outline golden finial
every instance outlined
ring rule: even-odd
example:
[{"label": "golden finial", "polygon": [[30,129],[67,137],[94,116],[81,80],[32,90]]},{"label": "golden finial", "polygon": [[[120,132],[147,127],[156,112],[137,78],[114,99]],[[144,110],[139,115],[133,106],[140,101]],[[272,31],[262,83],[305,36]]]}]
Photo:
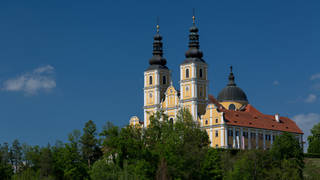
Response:
[{"label": "golden finial", "polygon": [[156,24],[157,33],[159,33],[159,27],[160,29],[159,22],[159,17],[157,17],[157,26]]},{"label": "golden finial", "polygon": [[193,16],[192,17],[193,21],[193,25],[195,25],[195,8],[193,8]]}]

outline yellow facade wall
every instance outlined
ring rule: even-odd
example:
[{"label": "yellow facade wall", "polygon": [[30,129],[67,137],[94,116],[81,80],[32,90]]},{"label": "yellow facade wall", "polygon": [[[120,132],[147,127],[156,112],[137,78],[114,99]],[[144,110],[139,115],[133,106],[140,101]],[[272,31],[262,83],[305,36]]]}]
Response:
[{"label": "yellow facade wall", "polygon": [[232,104],[234,104],[237,110],[243,106],[245,104],[243,103],[231,101],[230,102],[228,101],[224,102],[220,102],[220,103],[224,108],[229,109],[229,105]]}]

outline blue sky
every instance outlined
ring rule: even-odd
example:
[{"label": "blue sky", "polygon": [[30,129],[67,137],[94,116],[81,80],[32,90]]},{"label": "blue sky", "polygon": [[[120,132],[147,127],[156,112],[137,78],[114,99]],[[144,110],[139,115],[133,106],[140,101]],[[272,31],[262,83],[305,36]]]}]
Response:
[{"label": "blue sky", "polygon": [[42,145],[59,139],[65,141],[68,133],[75,129],[82,129],[85,122],[92,118],[100,130],[107,120],[119,126],[126,125],[131,115],[142,117],[143,95],[143,71],[147,68],[152,49],[152,40],[155,33],[156,17],[160,16],[160,32],[163,37],[164,47],[164,55],[172,72],[175,87],[178,87],[179,64],[183,61],[188,41],[188,30],[192,23],[192,8],[196,9],[196,23],[200,30],[200,43],[205,59],[209,65],[210,94],[216,95],[226,84],[230,65],[233,65],[237,83],[246,93],[251,104],[264,113],[271,114],[277,113],[294,119],[307,134],[313,124],[320,121],[319,97],[320,93],[320,3],[316,1],[200,1],[85,1],[13,1],[5,0],[0,3],[0,142],[11,142],[17,138],[23,142]]}]

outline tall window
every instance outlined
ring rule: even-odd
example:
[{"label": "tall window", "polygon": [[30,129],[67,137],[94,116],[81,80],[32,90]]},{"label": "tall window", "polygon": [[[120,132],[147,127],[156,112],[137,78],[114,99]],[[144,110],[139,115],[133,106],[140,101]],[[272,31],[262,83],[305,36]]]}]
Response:
[{"label": "tall window", "polygon": [[150,77],[149,75],[149,83],[151,86],[153,82],[151,81],[153,80],[151,75]]},{"label": "tall window", "polygon": [[189,69],[186,69],[186,78],[189,78]]},{"label": "tall window", "polygon": [[203,74],[202,69],[201,70],[200,68],[199,73],[200,78],[202,78]]},{"label": "tall window", "polygon": [[218,131],[215,131],[215,136],[218,137],[219,135]]},{"label": "tall window", "polygon": [[163,84],[166,84],[166,76],[163,76]]}]

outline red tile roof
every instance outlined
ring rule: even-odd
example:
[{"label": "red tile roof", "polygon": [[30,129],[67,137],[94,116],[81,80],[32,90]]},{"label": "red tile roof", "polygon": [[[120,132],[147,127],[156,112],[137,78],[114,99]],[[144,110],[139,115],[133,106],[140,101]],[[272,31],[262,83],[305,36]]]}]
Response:
[{"label": "red tile roof", "polygon": [[210,101],[217,106],[219,111],[224,112],[224,119],[226,122],[226,124],[231,125],[247,127],[258,128],[270,130],[281,131],[291,132],[296,133],[303,134],[302,130],[298,127],[294,121],[286,117],[279,117],[280,121],[281,122],[277,122],[274,115],[267,115],[262,113],[255,108],[251,105],[249,104],[245,107],[244,111],[238,111],[228,110],[224,108],[221,108],[221,106],[213,96],[209,96]]}]

